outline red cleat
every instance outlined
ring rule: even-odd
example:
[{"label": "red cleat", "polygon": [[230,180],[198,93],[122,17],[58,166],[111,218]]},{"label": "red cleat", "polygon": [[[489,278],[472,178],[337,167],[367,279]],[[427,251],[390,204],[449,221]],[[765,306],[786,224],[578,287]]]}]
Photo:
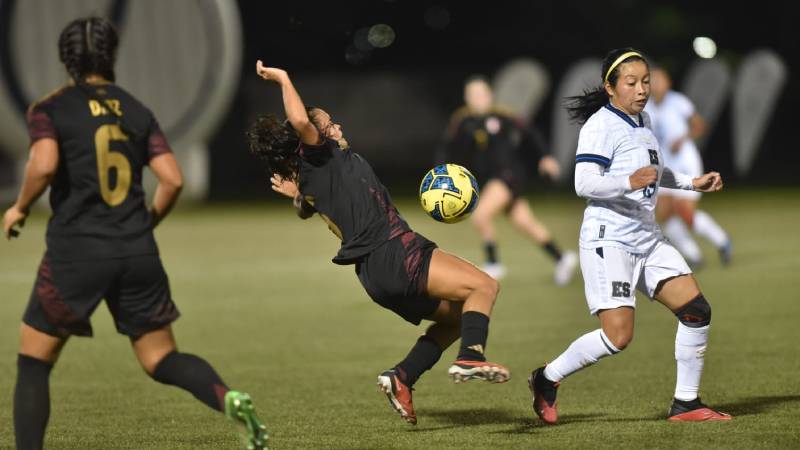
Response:
[{"label": "red cleat", "polygon": [[680,421],[687,422],[714,421],[727,421],[732,419],[732,415],[713,410],[705,405],[698,398],[691,401],[683,401],[675,399],[670,409],[667,420],[676,422]]},{"label": "red cleat", "polygon": [[478,379],[494,383],[504,383],[510,379],[510,371],[505,367],[499,364],[483,361],[456,360],[448,370],[448,375],[452,378],[455,383],[459,383],[474,379]]},{"label": "red cleat", "polygon": [[556,424],[558,417],[556,395],[560,383],[551,381],[544,376],[544,367],[540,367],[532,372],[531,376],[528,379],[528,386],[533,395],[532,400],[532,406],[535,413],[543,421],[548,424]]},{"label": "red cleat", "polygon": [[413,406],[411,388],[407,387],[399,378],[395,370],[387,370],[378,377],[377,384],[379,388],[387,397],[392,408],[396,410],[406,422],[416,426],[417,420]]}]

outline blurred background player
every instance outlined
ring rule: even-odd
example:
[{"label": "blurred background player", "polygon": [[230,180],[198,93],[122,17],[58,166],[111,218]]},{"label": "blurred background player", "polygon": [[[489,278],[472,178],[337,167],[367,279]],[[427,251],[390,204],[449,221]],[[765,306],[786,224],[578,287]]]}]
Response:
[{"label": "blurred background player", "polygon": [[553,179],[559,176],[560,168],[555,158],[545,154],[543,140],[539,134],[530,129],[510,112],[494,105],[493,92],[487,80],[481,76],[472,76],[466,80],[464,87],[464,105],[454,113],[436,156],[437,163],[456,162],[464,165],[474,172],[482,186],[478,205],[471,218],[483,242],[486,262],[482,269],[495,279],[500,279],[506,274],[506,268],[498,259],[494,218],[503,211],[517,229],[543,248],[556,264],[554,278],[556,285],[566,285],[574,274],[578,261],[576,253],[572,251],[563,252],[554,241],[548,229],[534,215],[529,203],[523,196],[530,167],[537,163],[539,173]]},{"label": "blurred background player", "polygon": [[711,309],[683,257],[660,233],[654,214],[658,186],[710,192],[723,188],[719,173],[711,172],[698,178],[675,172],[665,166],[658,150],[658,142],[649,128],[649,119],[643,111],[650,92],[649,66],[641,53],[629,48],[611,50],[602,63],[601,85],[574,98],[568,108],[572,117],[582,123],[576,155],[575,188],[578,196],[588,199],[580,234],[580,258],[586,297],[591,314],[599,316],[601,327],[578,338],[560,355],[548,365],[534,370],[529,380],[534,411],[545,423],[557,423],[556,391],[564,378],[626,348],[633,338],[635,295],[637,289],[666,306],[679,319],[674,349],[677,366],[676,388],[668,417],[671,421],[729,420],[732,416],[714,411],[703,404],[698,395],[711,318]]},{"label": "blurred background player", "polygon": [[[27,118],[31,143],[29,159],[17,202],[4,214],[3,227],[7,238],[18,236],[15,226],[22,226],[34,201],[49,187],[53,213],[47,228],[47,249],[40,266],[21,329],[17,379],[14,397],[14,425],[18,450],[42,449],[50,409],[49,376],[69,336],[92,336],[90,317],[101,300],[105,299],[119,333],[129,336],[135,354],[145,372],[157,381],[187,390],[202,402],[240,424],[250,449],[262,449],[268,436],[254,411],[249,395],[229,389],[208,362],[192,354],[178,352],[170,324],[179,317],[153,234],[153,228],[167,216],[177,199],[183,184],[182,172],[152,112],[114,82],[118,37],[113,25],[103,18],[72,20],[60,34],[59,57],[73,81],[30,107]],[[141,173],[147,164],[159,180],[150,210],[146,209]]]},{"label": "blurred background player", "polygon": [[417,420],[412,401],[411,388],[420,376],[438,361],[443,351],[461,336],[461,344],[457,358],[447,372],[455,382],[479,379],[501,384],[511,377],[506,367],[486,361],[484,354],[488,333],[489,318],[499,289],[497,282],[468,262],[438,249],[434,243],[411,230],[394,205],[389,194],[364,158],[351,150],[342,133],[341,126],[333,121],[328,113],[319,108],[306,108],[286,72],[282,69],[266,67],[258,60],[256,69],[259,76],[280,86],[287,120],[282,122],[272,115],[263,115],[255,121],[248,132],[252,153],[266,161],[271,178],[272,189],[292,199],[300,219],[306,219],[317,213],[341,241],[341,247],[333,262],[342,265],[355,265],[356,274],[367,293],[378,304],[417,326],[423,319],[434,322],[419,339],[406,358],[378,377],[379,388],[385,393],[391,405],[408,423],[416,424]]},{"label": "blurred background player", "polygon": [[[672,83],[670,76],[662,67],[656,67],[651,72],[651,96],[645,108],[649,115],[654,133],[660,144],[664,160],[664,165],[676,171],[697,177],[703,174],[703,162],[695,141],[705,133],[706,127],[703,118],[697,113],[693,104],[686,96],[671,89]],[[697,206],[702,194],[699,192],[664,188],[659,190],[656,216],[659,222],[664,223],[664,233],[686,257],[690,265],[695,269],[703,266],[703,257],[699,247],[690,234],[690,229],[710,242],[718,249],[721,262],[726,265],[731,261],[731,243],[728,235],[706,211],[698,210]]]}]

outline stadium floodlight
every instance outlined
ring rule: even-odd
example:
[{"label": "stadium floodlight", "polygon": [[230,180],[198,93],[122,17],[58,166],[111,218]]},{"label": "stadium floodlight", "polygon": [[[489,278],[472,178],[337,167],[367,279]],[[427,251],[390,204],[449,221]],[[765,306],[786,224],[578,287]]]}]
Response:
[{"label": "stadium floodlight", "polygon": [[693,41],[693,48],[696,54],[700,57],[706,59],[711,59],[716,55],[717,51],[717,46],[714,40],[709,37],[702,36],[696,37]]}]

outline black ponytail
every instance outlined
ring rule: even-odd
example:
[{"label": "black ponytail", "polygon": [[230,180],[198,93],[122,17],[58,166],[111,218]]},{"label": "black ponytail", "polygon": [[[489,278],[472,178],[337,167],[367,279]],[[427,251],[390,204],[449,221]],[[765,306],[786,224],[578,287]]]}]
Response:
[{"label": "black ponytail", "polygon": [[[639,60],[647,64],[647,60],[643,57],[641,52],[629,47],[611,50],[605,57],[602,63],[601,70],[601,84],[597,87],[584,90],[583,95],[567,97],[565,99],[565,107],[571,119],[579,123],[584,123],[596,112],[610,101],[604,86],[606,81],[614,87],[619,77],[619,67],[623,63]],[[619,62],[612,68],[617,59],[628,52],[633,52],[638,54],[629,56]]]},{"label": "black ponytail", "polygon": [[[104,18],[95,17],[72,20],[63,30],[60,36],[58,45],[60,61],[65,65],[67,71],[77,87],[91,99],[96,101],[101,105],[105,105],[105,101],[96,94],[93,88],[86,83],[86,77],[90,75],[98,75],[111,82],[115,82],[115,74],[114,69],[119,41],[116,29],[111,22]],[[142,137],[141,133],[124,120],[119,112],[108,106],[107,110],[116,117],[122,131],[133,140],[137,140]]]}]

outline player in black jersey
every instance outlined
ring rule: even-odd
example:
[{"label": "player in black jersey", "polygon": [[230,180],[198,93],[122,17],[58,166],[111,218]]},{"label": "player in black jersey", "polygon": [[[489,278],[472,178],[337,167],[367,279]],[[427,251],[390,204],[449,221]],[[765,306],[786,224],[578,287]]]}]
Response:
[{"label": "player in black jersey", "polygon": [[412,404],[411,388],[420,376],[438,361],[443,351],[461,336],[461,345],[457,359],[447,371],[456,383],[476,378],[496,383],[508,381],[510,375],[506,367],[485,361],[484,353],[488,332],[489,317],[499,289],[497,282],[468,262],[438,249],[434,243],[412,231],[395,207],[386,188],[382,185],[365,159],[350,149],[339,124],[332,121],[330,115],[320,108],[306,108],[285,71],[264,66],[258,60],[257,73],[264,79],[277,83],[281,88],[287,120],[282,122],[272,115],[261,116],[248,131],[251,151],[266,161],[273,190],[293,199],[298,215],[305,219],[317,213],[343,242],[332,262],[343,265],[354,264],[359,279],[369,296],[377,303],[416,325],[424,319],[434,322],[419,339],[406,358],[378,377],[378,385],[387,396],[392,406],[407,422],[415,424],[417,419]]},{"label": "player in black jersey", "polygon": [[455,162],[473,169],[481,184],[481,199],[471,218],[483,242],[486,258],[483,269],[494,278],[500,279],[505,275],[506,267],[499,262],[496,249],[496,231],[493,221],[498,214],[505,212],[514,226],[527,237],[542,246],[555,262],[554,281],[559,285],[567,284],[572,277],[577,266],[577,255],[572,251],[562,252],[553,240],[547,227],[535,217],[529,203],[523,196],[528,176],[528,168],[538,164],[539,173],[554,178],[558,176],[560,168],[556,160],[544,152],[544,144],[541,137],[510,112],[494,105],[492,91],[487,80],[481,76],[473,76],[466,80],[464,87],[465,105],[453,114],[442,143],[436,153],[436,163]]},{"label": "player in black jersey", "polygon": [[[120,333],[128,336],[141,366],[154,380],[183,388],[212,408],[222,412],[244,427],[249,449],[262,448],[267,436],[247,394],[230,390],[206,361],[191,354],[178,352],[170,324],[180,316],[171,297],[167,276],[161,263],[152,229],[167,215],[177,199],[182,186],[182,173],[152,112],[114,82],[114,67],[118,39],[114,27],[105,19],[91,18],[74,20],[60,33],[59,54],[73,82],[31,106],[27,118],[32,147],[18,200],[4,215],[3,227],[7,238],[17,236],[32,204],[49,185],[53,213],[47,227],[47,246],[22,324],[17,379],[14,397],[14,421],[17,449],[42,449],[50,407],[49,374],[69,336],[92,336],[90,316],[104,298]],[[150,210],[146,208],[142,180],[143,169],[147,164],[159,180]]]}]

